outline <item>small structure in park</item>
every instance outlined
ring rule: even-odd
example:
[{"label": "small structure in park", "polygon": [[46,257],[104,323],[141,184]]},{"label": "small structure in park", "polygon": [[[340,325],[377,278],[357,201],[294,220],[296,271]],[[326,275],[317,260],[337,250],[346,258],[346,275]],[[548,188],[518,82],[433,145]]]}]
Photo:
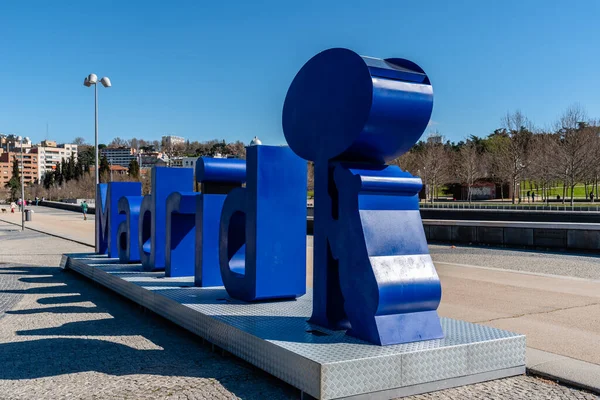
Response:
[{"label": "small structure in park", "polygon": [[[407,151],[423,133],[431,114],[434,94],[427,74],[414,63],[404,59],[380,59],[362,57],[347,49],[330,49],[316,55],[299,71],[288,91],[283,109],[283,129],[289,146],[264,146],[257,138],[247,149],[247,160],[199,159],[196,165],[196,180],[201,183],[201,193],[190,192],[191,170],[155,168],[151,194],[142,198],[139,183],[112,183],[98,185],[97,254],[64,257],[64,266],[79,271],[317,398],[331,399],[373,393],[383,399],[524,373],[525,336],[437,316],[441,295],[441,285],[429,253],[417,205],[422,180],[385,163]],[[315,184],[313,290],[306,289],[306,159],[315,162]]]}]

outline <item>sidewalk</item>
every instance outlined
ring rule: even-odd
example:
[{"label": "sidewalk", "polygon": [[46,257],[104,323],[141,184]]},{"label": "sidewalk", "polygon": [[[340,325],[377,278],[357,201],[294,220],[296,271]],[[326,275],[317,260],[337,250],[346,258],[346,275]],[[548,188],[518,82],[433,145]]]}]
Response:
[{"label": "sidewalk", "polygon": [[[25,228],[60,237],[82,244],[94,247],[95,243],[94,229],[95,223],[93,215],[89,216],[87,221],[83,220],[82,214],[39,206],[31,206],[26,208],[34,211],[31,221],[25,222]],[[8,213],[4,214],[0,214],[0,221],[6,222],[21,226],[21,213],[17,210],[14,214]]]},{"label": "sidewalk", "polygon": [[[482,257],[479,262],[470,257],[471,265],[457,264],[456,256],[445,255],[439,246],[432,246],[431,250],[442,283],[443,295],[439,311],[441,316],[460,319],[526,334],[528,343],[527,366],[529,372],[600,393],[600,291],[600,280],[578,278],[486,267]],[[94,220],[84,221],[79,213],[46,209],[34,214],[33,221],[26,223],[26,227],[94,246]],[[509,268],[513,262],[524,263],[513,252],[494,249],[484,249],[487,258],[496,257]],[[312,236],[307,238],[307,284],[312,287]],[[521,253],[533,257],[565,257],[564,266],[579,262],[575,256],[528,252]],[[20,214],[3,214],[0,219],[20,224]],[[588,257],[588,267],[600,266],[600,258]]]}]

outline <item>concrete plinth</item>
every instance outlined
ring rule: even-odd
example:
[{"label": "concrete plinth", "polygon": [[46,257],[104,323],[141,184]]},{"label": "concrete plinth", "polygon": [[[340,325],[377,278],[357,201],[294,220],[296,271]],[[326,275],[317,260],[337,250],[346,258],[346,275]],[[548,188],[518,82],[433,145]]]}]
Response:
[{"label": "concrete plinth", "polygon": [[118,265],[118,260],[92,254],[63,255],[62,267],[71,269],[126,297],[292,385],[307,394],[321,399],[351,398],[356,399],[388,399],[521,374],[525,372],[525,336],[485,326],[443,318],[444,339],[380,347],[346,336],[343,331],[332,331],[306,323],[312,311],[312,292],[294,301],[271,302],[250,304],[230,299],[223,287],[207,288],[193,287],[193,277],[167,278],[160,272],[143,272],[140,264]]}]

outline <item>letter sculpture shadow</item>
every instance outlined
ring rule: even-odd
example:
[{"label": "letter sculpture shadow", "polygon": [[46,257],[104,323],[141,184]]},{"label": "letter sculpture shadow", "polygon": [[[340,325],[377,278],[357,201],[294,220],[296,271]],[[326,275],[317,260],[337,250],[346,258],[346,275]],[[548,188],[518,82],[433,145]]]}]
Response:
[{"label": "letter sculpture shadow", "polygon": [[152,271],[164,269],[166,264],[166,255],[165,251],[166,235],[166,200],[174,192],[188,192],[192,190],[193,184],[193,170],[189,168],[177,168],[155,167],[152,169],[151,184],[151,194],[144,196],[140,207],[139,222],[139,245],[141,262],[144,270]]},{"label": "letter sculpture shadow", "polygon": [[222,208],[228,193],[236,188],[240,188],[246,179],[246,164],[245,160],[231,159],[199,158],[196,164],[196,180],[201,183],[201,195],[196,198],[196,210],[195,265],[194,280],[197,287],[223,286],[219,261],[219,231]]},{"label": "letter sculpture shadow", "polygon": [[119,214],[124,215],[124,220],[119,224],[117,237],[119,242],[119,259],[121,263],[135,263],[140,261],[140,255],[138,239],[140,207],[144,196],[122,196],[118,202],[118,210]]},{"label": "letter sculpture shadow", "polygon": [[221,216],[219,242],[219,257],[221,274],[225,288],[231,297],[245,301],[252,301],[274,299],[291,299],[306,293],[306,162],[298,157],[287,147],[258,145],[247,147],[246,187],[233,189],[228,195],[224,203]]},{"label": "letter sculpture shadow", "polygon": [[433,92],[429,79],[422,69],[412,62],[404,59],[378,59],[360,56],[348,49],[331,49],[318,54],[306,63],[293,80],[285,100],[282,120],[285,137],[292,150],[301,157],[315,162],[314,263],[314,301],[311,322],[333,329],[351,328],[348,334],[378,345],[388,345],[444,337],[436,310],[441,297],[441,285],[428,250],[418,206],[418,193],[422,187],[421,180],[395,166],[384,164],[409,150],[425,130],[432,112]]},{"label": "letter sculpture shadow", "polygon": [[96,202],[96,216],[97,220],[96,225],[96,253],[101,254],[107,254],[111,258],[119,258],[119,252],[118,230],[120,223],[125,220],[125,216],[118,213],[118,203],[120,198],[124,196],[141,196],[141,183],[137,182],[111,182],[97,185]]}]

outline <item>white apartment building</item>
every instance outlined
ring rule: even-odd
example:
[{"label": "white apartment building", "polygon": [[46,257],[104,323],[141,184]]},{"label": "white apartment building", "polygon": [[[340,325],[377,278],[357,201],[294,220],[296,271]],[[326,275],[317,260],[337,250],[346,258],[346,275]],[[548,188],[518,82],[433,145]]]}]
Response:
[{"label": "white apartment building", "polygon": [[183,145],[186,143],[186,139],[182,137],[170,135],[166,135],[168,136],[162,136],[162,140],[163,146],[167,147],[168,148],[172,148],[179,145]]},{"label": "white apartment building", "polygon": [[58,145],[53,141],[42,141],[40,145],[31,149],[31,153],[37,153],[39,166],[38,171],[38,180],[41,182],[47,171],[52,171],[57,167],[55,166],[64,160],[68,161],[72,154],[77,161],[78,149],[76,144],[62,144]]}]

